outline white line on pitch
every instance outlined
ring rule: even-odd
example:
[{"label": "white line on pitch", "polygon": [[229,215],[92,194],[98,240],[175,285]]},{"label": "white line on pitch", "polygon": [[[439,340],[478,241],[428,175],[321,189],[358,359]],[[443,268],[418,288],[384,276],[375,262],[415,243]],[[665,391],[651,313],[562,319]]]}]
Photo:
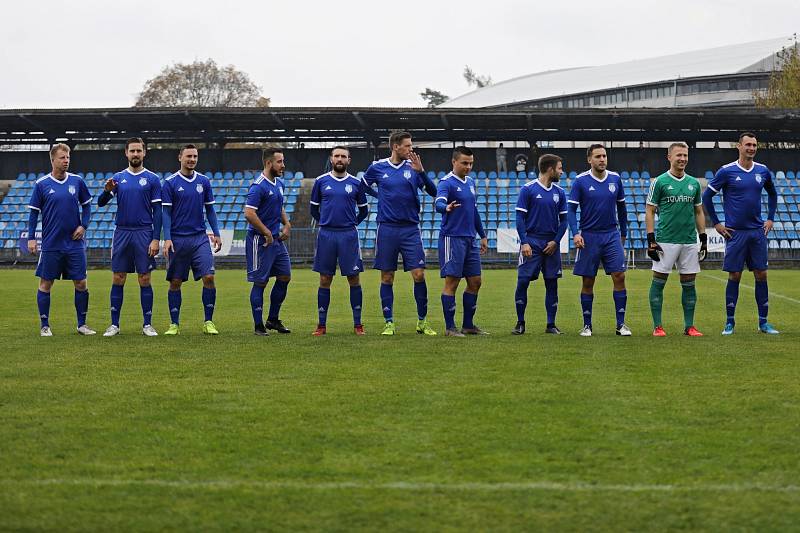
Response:
[{"label": "white line on pitch", "polygon": [[[800,305],[800,300],[774,292],[775,291],[769,290],[769,298],[775,297],[780,298]],[[726,284],[728,280],[726,278],[722,278],[705,273],[701,273],[702,276],[719,281]],[[754,290],[754,286],[749,285],[740,282],[740,286],[745,288]]]},{"label": "white line on pitch", "polygon": [[276,481],[256,480],[202,480],[198,481],[157,479],[102,479],[82,478],[64,479],[53,478],[49,479],[0,479],[0,484],[7,487],[22,486],[77,486],[100,487],[131,486],[150,486],[179,489],[203,489],[210,490],[251,489],[348,490],[388,490],[411,491],[482,492],[545,491],[558,492],[729,492],[737,493],[750,492],[800,492],[800,485],[772,485],[752,483],[734,484],[609,484],[582,482],[556,482],[542,481],[520,482],[461,482],[447,483],[425,482],[392,482],[376,483],[357,481],[327,482]]}]

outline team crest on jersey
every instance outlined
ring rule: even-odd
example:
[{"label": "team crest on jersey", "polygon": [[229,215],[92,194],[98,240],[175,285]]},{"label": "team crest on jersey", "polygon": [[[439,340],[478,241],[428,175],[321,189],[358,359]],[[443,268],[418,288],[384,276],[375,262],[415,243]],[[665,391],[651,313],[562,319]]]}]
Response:
[{"label": "team crest on jersey", "polygon": [[75,187],[71,185],[68,188],[69,194],[71,195],[75,195],[76,191]]},{"label": "team crest on jersey", "polygon": [[403,173],[404,178],[409,179],[411,178],[411,173],[409,170],[405,170]]},{"label": "team crest on jersey", "polygon": [[762,181],[762,178],[760,174],[756,174],[755,177],[756,181],[759,183],[763,182]]},{"label": "team crest on jersey", "polygon": [[349,194],[352,193],[353,189],[353,187],[349,184],[345,186],[345,192]]},{"label": "team crest on jersey", "polygon": [[204,191],[203,185],[201,184],[197,184],[196,189],[197,192],[202,194]]},{"label": "team crest on jersey", "polygon": [[143,177],[139,179],[139,185],[143,187],[147,185],[147,179]]},{"label": "team crest on jersey", "polygon": [[614,183],[610,183],[608,187],[609,192],[613,193],[616,192],[616,186]]},{"label": "team crest on jersey", "polygon": [[693,191],[694,190],[694,186],[690,184],[689,186],[688,184],[688,189],[689,191]]},{"label": "team crest on jersey", "polygon": [[558,193],[553,193],[553,201],[557,203],[558,202],[560,197]]}]

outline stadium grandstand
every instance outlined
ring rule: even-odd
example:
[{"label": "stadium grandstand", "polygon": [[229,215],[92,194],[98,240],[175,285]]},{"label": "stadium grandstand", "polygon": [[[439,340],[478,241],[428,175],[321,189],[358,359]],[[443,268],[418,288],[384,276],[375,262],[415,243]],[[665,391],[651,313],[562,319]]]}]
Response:
[{"label": "stadium grandstand", "polygon": [[593,108],[664,108],[753,106],[753,93],[766,88],[771,72],[780,69],[780,53],[786,49],[798,45],[795,38],[777,38],[605,65],[560,69],[531,74],[496,83],[454,98],[441,105],[440,108],[506,108],[529,107],[549,109]]}]

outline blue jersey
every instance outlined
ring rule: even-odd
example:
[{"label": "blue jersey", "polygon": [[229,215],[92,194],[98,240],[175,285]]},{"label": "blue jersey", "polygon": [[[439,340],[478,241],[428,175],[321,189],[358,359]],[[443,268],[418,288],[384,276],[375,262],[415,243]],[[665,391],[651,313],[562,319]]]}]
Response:
[{"label": "blue jersey", "polygon": [[524,232],[527,236],[532,237],[551,240],[556,236],[560,222],[559,215],[567,213],[566,202],[566,192],[561,188],[553,183],[548,189],[537,179],[529,182],[522,187],[519,194],[516,210],[524,213],[525,225]]},{"label": "blue jersey", "polygon": [[206,176],[193,171],[191,178],[187,178],[178,172],[169,177],[164,181],[162,189],[162,206],[171,207],[171,236],[190,236],[206,232],[205,215],[205,206],[214,204],[214,199],[210,181]]},{"label": "blue jersey", "polygon": [[594,177],[589,170],[578,175],[573,184],[568,202],[574,204],[578,204],[580,208],[580,231],[605,232],[618,229],[617,210],[617,204],[625,201],[625,194],[620,176],[616,172],[606,171],[605,177],[601,180]]},{"label": "blue jersey", "polygon": [[67,251],[85,248],[84,240],[72,240],[72,234],[81,224],[81,206],[91,203],[91,196],[85,182],[76,174],[67,173],[63,181],[58,181],[50,174],[38,179],[35,183],[28,207],[41,212],[42,216],[42,236],[41,251]]},{"label": "blue jersey", "polygon": [[418,225],[420,221],[419,217],[420,207],[418,191],[424,189],[425,183],[421,173],[413,169],[409,160],[403,161],[396,166],[389,158],[373,162],[364,174],[363,179],[367,186],[378,185],[378,203],[377,222],[381,223]]},{"label": "blue jersey", "polygon": [[[275,238],[279,235],[284,198],[283,194],[284,188],[284,183],[280,179],[276,178],[274,183],[267,178],[262,173],[250,187],[246,199],[245,206],[254,209],[259,219],[269,230]],[[251,236],[258,233],[252,225],[248,225],[248,231]]]},{"label": "blue jersey", "polygon": [[485,236],[482,224],[477,208],[475,187],[473,179],[468,176],[463,181],[451,172],[439,181],[437,188],[437,201],[443,199],[447,205],[455,200],[460,206],[442,215],[440,235],[455,237],[468,237],[475,238],[476,233],[483,238]]},{"label": "blue jersey", "polygon": [[761,202],[762,190],[768,181],[772,181],[771,171],[764,165],[755,162],[750,170],[744,170],[736,160],[720,168],[707,186],[715,192],[723,194],[723,207],[725,218],[725,226],[734,229],[758,229],[763,228],[763,221],[761,215]]},{"label": "blue jersey", "polygon": [[342,229],[355,228],[357,224],[357,209],[368,205],[365,192],[359,179],[349,174],[341,178],[336,177],[331,173],[326,173],[316,178],[311,195],[311,204],[320,206],[320,226],[335,229]]},{"label": "blue jersey", "polygon": [[117,183],[116,190],[111,193],[116,197],[118,206],[115,218],[115,223],[118,228],[128,230],[135,230],[153,227],[153,215],[152,204],[161,202],[161,185],[160,180],[156,174],[146,169],[133,173],[126,169],[112,176]]}]

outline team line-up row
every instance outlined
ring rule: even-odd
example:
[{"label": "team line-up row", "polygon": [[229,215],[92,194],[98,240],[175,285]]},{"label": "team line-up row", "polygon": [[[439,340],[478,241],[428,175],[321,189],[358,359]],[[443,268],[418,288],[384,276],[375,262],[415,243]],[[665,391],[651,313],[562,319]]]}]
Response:
[{"label": "team line-up row", "polygon": [[[348,280],[355,335],[364,335],[361,313],[363,300],[359,274],[363,269],[357,226],[368,214],[368,195],[378,199],[375,268],[381,271],[380,298],[384,321],[382,335],[395,335],[393,284],[399,257],[412,278],[417,314],[416,333],[438,335],[429,323],[425,252],[420,233],[420,191],[435,198],[435,210],[442,214],[438,246],[440,277],[444,279],[441,302],[447,336],[487,335],[474,321],[481,282],[481,256],[489,247],[478,209],[475,184],[470,175],[474,162],[474,152],[463,145],[454,149],[451,172],[436,183],[427,176],[408,132],[395,132],[389,137],[390,156],[372,163],[361,180],[347,172],[351,161],[348,147],[336,146],[330,153],[331,171],[315,179],[309,209],[319,227],[313,265],[320,278],[317,299],[318,321],[313,336],[326,335],[331,283],[337,270]],[[748,131],[739,137],[739,159],[719,169],[703,193],[699,181],[685,173],[690,151],[685,143],[675,142],[667,149],[668,170],[650,182],[645,219],[653,276],[649,296],[655,337],[667,336],[661,320],[664,287],[671,271],[677,269],[681,285],[685,336],[703,336],[694,325],[695,279],[706,253],[705,214],[727,242],[723,269],[730,274],[725,293],[725,336],[734,333],[740,278],[745,266],[754,272],[759,331],[770,335],[779,333],[768,321],[767,240],[776,211],[777,195],[769,168],[755,161],[757,137]],[[106,181],[98,207],[117,201],[111,263],[113,277],[110,295],[111,324],[103,336],[117,336],[127,273],[138,273],[145,336],[159,335],[152,324],[153,292],[150,279],[159,251],[167,258],[169,325],[165,335],[180,334],[181,287],[192,272],[195,281],[202,280],[203,333],[214,335],[220,333],[213,321],[216,298],[212,245],[217,252],[222,246],[210,179],[196,172],[198,149],[189,143],[179,150],[180,170],[162,181],[143,166],[147,148],[141,138],[130,138],[124,147],[129,166]],[[601,143],[587,148],[588,169],[576,177],[569,195],[558,184],[563,171],[561,157],[545,153],[538,160],[539,176],[521,188],[515,211],[520,244],[517,285],[514,296],[517,318],[512,334],[524,335],[528,285],[541,275],[545,284],[546,334],[562,334],[556,323],[559,279],[562,275],[559,243],[569,228],[577,251],[573,273],[582,277],[580,299],[583,321],[580,336],[592,337],[593,288],[600,265],[612,279],[617,336],[632,335],[626,323],[625,252],[627,217],[623,180],[607,168],[607,152]],[[51,148],[52,172],[36,181],[30,201],[29,235],[34,237],[40,214],[42,218],[41,248],[33,237],[27,242],[30,253],[39,253],[37,303],[43,336],[52,336],[49,321],[51,290],[55,279],[73,280],[79,334],[96,334],[86,324],[89,296],[87,287],[85,233],[91,219],[91,195],[80,176],[69,173],[70,147],[60,143]],[[249,186],[244,212],[248,225],[245,248],[254,334],[291,333],[279,317],[292,275],[285,241],[290,237],[291,223],[284,208],[283,187],[284,155],[278,147],[263,149],[264,172]],[[463,278],[467,284],[462,296],[462,327],[456,327],[456,291]],[[719,222],[712,196],[723,193],[725,224]],[[270,278],[274,278],[266,321],[263,316],[265,289]],[[768,217],[761,220],[761,195],[768,194]]]}]

